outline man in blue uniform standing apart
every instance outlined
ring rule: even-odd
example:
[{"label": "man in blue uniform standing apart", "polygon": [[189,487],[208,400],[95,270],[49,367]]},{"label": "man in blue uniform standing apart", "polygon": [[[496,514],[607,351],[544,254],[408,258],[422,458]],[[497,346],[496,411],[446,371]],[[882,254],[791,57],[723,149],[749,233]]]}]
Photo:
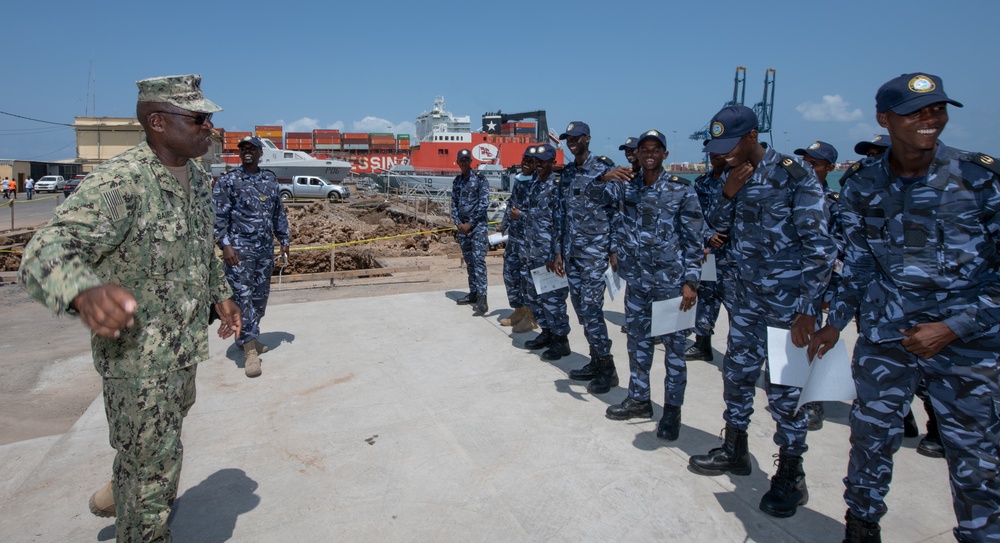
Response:
[{"label": "man in blue uniform standing apart", "polygon": [[911,400],[918,382],[924,378],[947,460],[954,508],[958,524],[953,533],[959,542],[1000,542],[1000,472],[998,401],[1000,394],[1000,257],[997,246],[1000,226],[1000,171],[994,158],[947,147],[938,139],[948,120],[947,105],[962,106],[946,95],[940,77],[912,72],[887,81],[876,93],[877,122],[892,136],[888,153],[856,163],[845,176],[840,200],[847,243],[844,280],[833,301],[828,324],[813,336],[808,354],[821,356],[838,340],[840,332],[857,311],[861,330],[854,353],[853,372],[857,394],[851,413],[851,449],[844,497],[848,507],[845,542],[880,542],[879,520],[887,511],[885,500],[892,474],[892,456],[902,443],[902,407]]},{"label": "man in blue uniform standing apart", "polygon": [[480,174],[471,170],[471,153],[467,148],[458,152],[457,164],[462,172],[453,180],[451,215],[458,232],[458,236],[468,273],[469,294],[456,302],[460,305],[474,305],[474,315],[483,315],[488,311],[487,298],[487,273],[485,260],[488,247],[487,235],[489,186],[487,180]]},{"label": "man in blue uniform standing apart", "polygon": [[[822,188],[814,172],[793,159],[761,145],[758,139],[758,121],[754,111],[744,106],[727,106],[714,116],[710,124],[712,138],[705,147],[708,152],[721,155],[729,167],[724,174],[722,197],[709,219],[715,224],[730,222],[728,243],[736,270],[736,295],[732,309],[730,334],[723,366],[726,429],[724,445],[705,454],[692,456],[689,463],[694,471],[706,475],[722,474],[749,475],[751,471],[746,432],[752,414],[755,385],[767,359],[767,327],[790,330],[794,345],[805,348],[816,329],[821,299],[828,282],[836,250],[827,229]],[[768,491],[761,499],[759,509],[772,516],[789,517],[808,500],[802,456],[806,451],[806,413],[796,409],[801,388],[768,383],[766,387],[770,413],[777,426],[773,441],[779,446],[778,466]]]},{"label": "man in blue uniform standing apart", "polygon": [[249,377],[256,377],[262,374],[259,355],[268,350],[258,339],[260,332],[259,324],[265,313],[270,290],[270,281],[274,266],[274,241],[276,237],[283,257],[287,258],[290,245],[289,226],[283,203],[280,198],[276,176],[269,170],[259,168],[263,145],[257,137],[247,137],[238,144],[241,166],[220,176],[213,189],[213,202],[216,214],[215,235],[226,266],[226,276],[233,291],[233,299],[242,311],[242,330],[235,344],[245,352],[245,374]]}]

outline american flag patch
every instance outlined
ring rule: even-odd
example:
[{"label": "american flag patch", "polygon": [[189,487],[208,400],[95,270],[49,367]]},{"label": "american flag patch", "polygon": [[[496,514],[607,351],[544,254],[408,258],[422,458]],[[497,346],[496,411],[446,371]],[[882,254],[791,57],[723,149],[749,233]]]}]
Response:
[{"label": "american flag patch", "polygon": [[105,208],[113,221],[118,221],[127,214],[127,209],[124,200],[121,196],[118,189],[116,188],[104,192],[101,194]]}]

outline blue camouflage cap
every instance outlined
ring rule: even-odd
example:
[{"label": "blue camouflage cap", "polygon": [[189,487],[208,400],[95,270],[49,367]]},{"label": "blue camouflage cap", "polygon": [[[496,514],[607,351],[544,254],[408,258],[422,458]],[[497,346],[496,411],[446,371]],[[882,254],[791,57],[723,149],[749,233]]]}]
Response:
[{"label": "blue camouflage cap", "polygon": [[836,164],[838,156],[838,152],[831,144],[821,141],[817,141],[804,149],[800,148],[795,150],[793,154],[805,156],[806,155],[819,160],[825,160],[832,164]]},{"label": "blue camouflage cap", "polygon": [[568,124],[566,131],[559,136],[560,141],[566,139],[569,137],[574,137],[584,135],[590,135],[590,128],[585,122],[575,121]]},{"label": "blue camouflage cap", "polygon": [[716,154],[726,154],[733,150],[742,136],[758,128],[758,119],[752,109],[742,105],[726,106],[712,118],[709,129],[711,138],[704,146],[705,151]]},{"label": "blue camouflage cap", "polygon": [[665,136],[659,131],[655,130],[649,130],[641,135],[636,142],[636,148],[644,141],[648,139],[655,139],[664,147],[662,148],[667,149]]},{"label": "blue camouflage cap", "polygon": [[263,146],[262,142],[258,137],[247,136],[238,143],[238,147],[241,147],[245,145],[250,145],[262,150]]},{"label": "blue camouflage cap", "polygon": [[881,135],[877,135],[873,140],[858,142],[854,148],[855,153],[862,155],[867,155],[872,150],[877,148],[880,149],[886,149],[891,146],[891,137],[886,134]]},{"label": "blue camouflage cap", "polygon": [[554,160],[556,157],[556,149],[552,145],[548,144],[541,144],[536,149],[536,158],[541,161]]},{"label": "blue camouflage cap", "polygon": [[467,158],[471,160],[472,159],[472,155],[470,150],[466,149],[463,149],[458,152],[456,160],[457,161]]},{"label": "blue camouflage cap", "polygon": [[204,97],[201,88],[201,76],[197,74],[164,76],[145,79],[135,82],[139,90],[137,102],[167,103],[188,111],[203,113],[211,113],[222,111],[222,108]]},{"label": "blue camouflage cap", "polygon": [[630,149],[635,150],[638,146],[639,139],[634,137],[630,137],[626,139],[625,143],[619,146],[619,150],[623,150]]},{"label": "blue camouflage cap", "polygon": [[907,115],[932,104],[944,102],[949,103],[958,107],[964,107],[961,103],[951,99],[945,94],[941,77],[920,73],[910,73],[901,75],[887,82],[880,87],[876,95],[876,112],[883,113],[890,110],[899,115]]}]

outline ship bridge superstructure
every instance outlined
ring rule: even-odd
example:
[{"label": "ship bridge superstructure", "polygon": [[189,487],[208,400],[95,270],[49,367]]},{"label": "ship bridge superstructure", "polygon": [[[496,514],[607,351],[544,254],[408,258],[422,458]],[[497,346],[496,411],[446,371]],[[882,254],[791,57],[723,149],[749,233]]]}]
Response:
[{"label": "ship bridge superstructure", "polygon": [[434,108],[430,111],[422,113],[416,118],[416,134],[418,142],[450,142],[471,143],[471,116],[455,116],[446,110],[443,95],[435,98]]}]

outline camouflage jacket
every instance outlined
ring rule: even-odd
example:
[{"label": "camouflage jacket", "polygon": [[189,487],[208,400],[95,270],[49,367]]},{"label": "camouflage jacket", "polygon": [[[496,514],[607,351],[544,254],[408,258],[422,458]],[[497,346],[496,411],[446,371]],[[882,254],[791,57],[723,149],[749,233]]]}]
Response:
[{"label": "camouflage jacket", "polygon": [[606,157],[599,157],[591,153],[581,166],[572,161],[561,172],[561,227],[560,251],[565,259],[573,258],[607,262],[610,252],[617,252],[612,243],[611,224],[618,211],[614,205],[606,205],[597,202],[588,196],[589,189],[596,180],[614,167],[614,163]]},{"label": "camouflage jacket", "polygon": [[207,358],[209,305],[231,297],[221,261],[215,254],[212,231],[213,215],[207,174],[193,161],[189,161],[190,192],[186,191],[144,142],[97,167],[80,186],[77,192],[56,209],[53,218],[34,235],[26,247],[18,276],[28,293],[58,314],[74,313],[69,304],[81,291],[107,283],[116,283],[131,291],[137,301],[135,324],[116,339],[91,335],[95,369],[104,377],[148,377],[189,366]]},{"label": "camouflage jacket", "polygon": [[647,186],[640,175],[625,183],[614,181],[594,184],[589,191],[589,197],[605,205],[622,206],[618,253],[619,273],[628,283],[647,291],[674,287],[677,291],[685,283],[692,284],[696,289],[700,280],[703,249],[702,235],[704,220],[697,196],[688,182],[664,171],[652,185]]},{"label": "camouflage jacket", "polygon": [[490,188],[487,180],[478,172],[472,171],[467,179],[463,178],[461,174],[455,177],[452,190],[451,213],[453,221],[456,226],[463,223],[470,223],[474,229],[486,227],[488,219],[487,214]]},{"label": "camouflage jacket", "polygon": [[888,153],[879,158],[862,160],[846,175],[840,201],[846,238],[844,278],[831,305],[830,324],[842,330],[859,309],[861,333],[874,342],[902,340],[900,331],[921,323],[944,321],[964,342],[998,332],[1000,317],[1000,256],[996,245],[1000,231],[1000,177],[991,158],[947,147],[940,141],[926,177],[906,185],[889,170]]},{"label": "camouflage jacket", "polygon": [[553,262],[557,253],[557,240],[559,209],[559,176],[553,172],[545,181],[539,180],[537,176],[533,177],[527,189],[521,210],[521,217],[524,222],[524,241],[520,248],[520,256],[525,260],[532,263]]},{"label": "camouflage jacket", "polygon": [[505,234],[509,237],[504,251],[519,251],[519,246],[523,241],[525,228],[524,226],[525,222],[521,216],[516,221],[510,217],[513,206],[521,210],[529,186],[534,182],[536,176],[532,176],[521,179],[521,174],[518,174],[512,178],[511,193],[500,225],[505,228]]},{"label": "camouflage jacket", "polygon": [[708,171],[698,176],[693,183],[703,213],[706,218],[704,225],[704,247],[710,249],[716,256],[717,264],[729,259],[726,255],[726,245],[718,249],[711,248],[708,241],[717,233],[726,234],[728,230],[728,224],[715,225],[710,223],[708,218],[720,199],[723,185],[723,178],[714,179],[710,176],[712,172]]},{"label": "camouflage jacket", "polygon": [[[716,225],[729,224],[728,252],[740,281],[741,297],[751,306],[762,307],[769,316],[788,322],[795,312],[818,317],[820,303],[830,279],[836,248],[829,234],[822,186],[812,169],[793,159],[768,148],[753,174],[732,200],[725,198],[720,191],[716,206],[709,216],[709,222]],[[721,176],[723,185],[729,174],[729,170]]]},{"label": "camouflage jacket", "polygon": [[273,248],[274,238],[284,247],[290,244],[289,225],[283,204],[279,195],[277,178],[270,170],[263,169],[257,174],[248,174],[242,166],[220,176],[212,189],[212,198],[215,210],[215,236],[220,248],[225,246],[259,248]]}]

